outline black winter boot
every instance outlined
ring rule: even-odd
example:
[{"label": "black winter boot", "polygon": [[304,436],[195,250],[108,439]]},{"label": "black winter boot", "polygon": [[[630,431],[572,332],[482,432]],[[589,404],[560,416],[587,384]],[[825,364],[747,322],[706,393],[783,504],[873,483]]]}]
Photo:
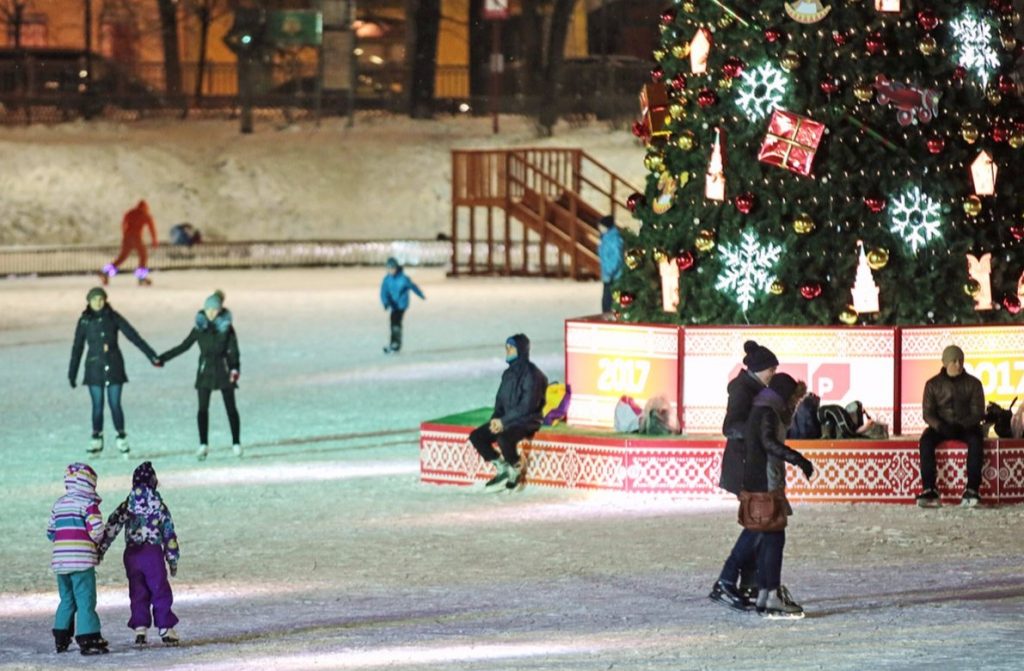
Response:
[{"label": "black winter boot", "polygon": [[77,636],[76,641],[78,644],[82,655],[92,655],[105,654],[109,652],[108,647],[108,642],[102,637],[100,633],[90,634]]},{"label": "black winter boot", "polygon": [[72,640],[72,632],[69,630],[63,630],[53,629],[52,631],[54,638],[56,653],[62,653],[67,651]]}]

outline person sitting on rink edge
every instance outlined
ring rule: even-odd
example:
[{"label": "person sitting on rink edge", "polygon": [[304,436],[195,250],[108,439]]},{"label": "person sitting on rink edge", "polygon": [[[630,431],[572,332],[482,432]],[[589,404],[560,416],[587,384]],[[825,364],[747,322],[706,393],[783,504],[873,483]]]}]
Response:
[{"label": "person sitting on rink edge", "polygon": [[[496,467],[496,475],[486,483],[486,488],[505,482],[508,489],[514,489],[520,484],[521,470],[517,445],[522,439],[532,436],[542,425],[542,409],[544,405],[548,379],[530,360],[530,342],[527,336],[521,333],[509,337],[505,344],[506,360],[508,367],[503,373],[495,401],[494,409],[490,420],[470,433],[469,440],[482,458]],[[493,448],[496,441],[499,447],[501,455]]]},{"label": "person sitting on rink edge", "polygon": [[979,380],[964,370],[964,351],[956,345],[949,345],[942,353],[942,370],[926,382],[922,403],[923,417],[928,426],[921,436],[919,446],[922,493],[916,497],[917,506],[930,508],[940,506],[940,496],[936,489],[936,447],[945,440],[964,441],[967,445],[967,481],[960,505],[967,507],[976,506],[980,501],[979,493],[982,473],[984,436],[982,426],[986,411],[983,386]]}]

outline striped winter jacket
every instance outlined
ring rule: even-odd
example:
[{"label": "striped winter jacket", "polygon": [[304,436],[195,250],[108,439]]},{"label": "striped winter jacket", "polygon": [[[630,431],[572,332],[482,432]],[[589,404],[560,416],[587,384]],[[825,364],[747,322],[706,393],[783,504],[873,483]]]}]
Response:
[{"label": "striped winter jacket", "polygon": [[47,534],[53,545],[51,568],[58,574],[66,574],[89,569],[98,564],[97,545],[104,536],[104,522],[99,507],[101,500],[96,491],[97,475],[91,467],[82,463],[75,463],[68,466],[64,480],[67,493],[56,501],[52,509]]}]

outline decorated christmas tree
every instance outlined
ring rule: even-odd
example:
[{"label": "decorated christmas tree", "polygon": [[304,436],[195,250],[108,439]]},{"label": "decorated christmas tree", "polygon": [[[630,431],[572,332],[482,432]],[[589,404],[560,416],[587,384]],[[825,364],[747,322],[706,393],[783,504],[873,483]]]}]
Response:
[{"label": "decorated christmas tree", "polygon": [[911,0],[752,1],[699,0],[678,2],[661,13],[661,43],[654,52],[655,65],[641,93],[642,116],[633,129],[646,143],[647,190],[630,198],[633,215],[642,221],[638,235],[627,234],[626,272],[617,286],[620,315],[626,320],[699,324],[910,324],[1015,321],[1024,291],[1024,172],[1014,166],[1024,155],[1024,115],[1011,68],[1019,49],[1013,30],[1021,19],[1010,1],[927,2]]}]

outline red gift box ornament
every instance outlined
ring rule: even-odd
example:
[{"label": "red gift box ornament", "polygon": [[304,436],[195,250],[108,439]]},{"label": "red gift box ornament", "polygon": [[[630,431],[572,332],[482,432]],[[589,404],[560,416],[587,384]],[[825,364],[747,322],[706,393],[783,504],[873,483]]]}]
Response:
[{"label": "red gift box ornament", "polygon": [[815,155],[825,130],[824,124],[796,114],[777,109],[772,113],[766,137],[760,149],[758,160],[765,163],[781,167],[804,176],[809,175]]},{"label": "red gift box ornament", "polygon": [[647,139],[648,143],[665,141],[670,135],[666,120],[669,115],[669,97],[667,88],[664,83],[649,83],[644,85],[640,92],[639,99],[642,117],[642,122],[646,130]]}]

